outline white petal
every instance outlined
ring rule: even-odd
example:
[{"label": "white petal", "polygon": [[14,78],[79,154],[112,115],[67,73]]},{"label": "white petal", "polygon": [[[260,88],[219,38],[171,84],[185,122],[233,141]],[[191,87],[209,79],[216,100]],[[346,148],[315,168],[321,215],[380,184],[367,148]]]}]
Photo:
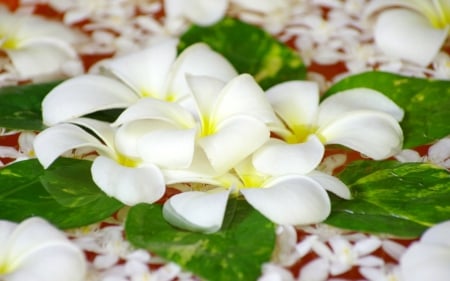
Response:
[{"label": "white petal", "polygon": [[409,281],[421,281],[429,279],[431,275],[433,281],[446,281],[450,279],[450,267],[448,266],[450,263],[450,251],[448,247],[442,247],[442,245],[433,245],[421,243],[417,243],[410,246],[401,258],[400,265],[402,277]]},{"label": "white petal", "polygon": [[229,194],[229,190],[214,190],[210,192],[205,192],[193,191],[180,193],[173,196],[164,204],[163,215],[166,220],[173,225],[188,230],[209,233],[215,232],[221,229]]},{"label": "white petal", "polygon": [[220,80],[226,82],[239,74],[237,72],[228,60],[219,53],[214,51],[207,45],[203,43],[196,43],[185,49],[178,57],[172,67],[169,80],[169,93],[173,95],[172,100],[178,100],[191,92],[186,80],[186,74],[204,76],[209,76]]},{"label": "white petal", "polygon": [[450,238],[448,234],[450,233],[450,221],[446,221],[435,225],[424,232],[424,233],[421,237],[421,241],[428,244],[428,243],[440,245],[448,247],[450,252]]},{"label": "white petal", "polygon": [[305,174],[316,168],[322,160],[324,153],[324,146],[315,135],[311,135],[306,142],[297,144],[289,144],[277,139],[271,139],[267,142],[253,154],[253,164],[258,171],[271,175],[280,175],[293,173],[300,174]]},{"label": "white petal", "polygon": [[11,281],[34,280],[59,281],[61,280],[74,281],[81,281],[86,279],[86,264],[84,256],[80,249],[71,244],[67,240],[67,242],[52,243],[44,246],[39,250],[29,254],[21,263],[19,267],[12,274],[5,276],[5,280]]},{"label": "white petal", "polygon": [[315,170],[316,171],[311,171],[307,176],[311,178],[315,181],[319,183],[324,189],[333,193],[340,197],[345,199],[349,199],[351,198],[351,194],[349,188],[341,181],[338,178],[331,175],[326,174],[322,172]]},{"label": "white petal", "polygon": [[218,125],[217,131],[214,134],[203,137],[198,140],[198,144],[202,147],[212,166],[217,172],[225,172],[252,153],[262,145],[269,139],[269,131],[266,125],[257,119],[248,116],[243,115],[230,118]]},{"label": "white petal", "polygon": [[167,40],[160,43],[156,44],[140,51],[116,58],[111,59],[100,63],[100,65],[106,68],[119,78],[143,97],[148,96],[161,99],[165,99],[166,96],[168,75],[170,68],[176,57],[176,47],[179,40]]},{"label": "white petal", "polygon": [[322,281],[327,280],[329,273],[328,274],[330,265],[328,260],[323,258],[316,258],[303,266],[300,271],[299,281]]},{"label": "white petal", "polygon": [[380,92],[367,88],[357,88],[340,92],[329,97],[322,101],[319,107],[318,127],[321,127],[336,119],[341,115],[356,110],[371,110],[385,112],[393,117],[398,121],[402,121],[405,112],[391,100]]},{"label": "white petal", "polygon": [[179,17],[182,15],[186,16],[189,20],[197,24],[202,25],[210,25],[221,19],[224,15],[228,6],[228,0],[203,0],[183,1],[169,0],[164,2],[164,7],[168,17]]},{"label": "white petal", "polygon": [[326,126],[318,130],[317,134],[324,138],[326,144],[341,144],[366,155],[376,160],[384,159],[396,154],[401,150],[403,139],[403,133],[397,121],[391,116],[387,114],[373,111],[355,111],[344,115],[330,123]]},{"label": "white petal", "polygon": [[186,169],[164,169],[163,171],[165,179],[167,184],[184,183],[189,182],[202,183],[214,185],[221,185],[221,181],[217,177],[221,175],[215,171],[204,153],[202,149],[195,149],[193,159],[190,166]]},{"label": "white petal", "polygon": [[258,12],[263,13],[276,13],[277,10],[285,7],[291,4],[288,4],[288,1],[282,0],[231,0],[231,2],[249,10]]},{"label": "white petal", "polygon": [[84,75],[70,79],[60,84],[50,91],[44,99],[42,103],[43,119],[44,123],[49,126],[85,115],[97,111],[116,108],[123,108],[135,102],[138,98],[136,94],[128,87],[117,80],[106,77],[95,75]]},{"label": "white petal", "polygon": [[444,29],[437,29],[432,26],[428,19],[416,12],[404,9],[391,9],[380,14],[374,28],[374,36],[377,46],[386,54],[413,62],[426,67],[436,55],[442,46],[448,34],[448,27]]},{"label": "white petal", "polygon": [[102,156],[100,156],[95,159],[91,168],[92,177],[94,181],[106,194],[115,198],[127,205],[134,205],[140,203],[153,203],[162,197],[165,191],[165,183],[160,170],[156,167],[149,164],[135,168],[122,166],[113,160]]},{"label": "white petal", "polygon": [[263,188],[256,188],[242,189],[241,192],[249,203],[256,209],[269,219],[278,224],[301,225],[322,222],[329,214],[331,209],[331,205],[327,194],[324,189],[320,187],[317,183],[305,177],[286,177],[286,180],[280,180],[269,187]]},{"label": "white petal", "polygon": [[252,116],[264,122],[269,123],[277,122],[275,115],[269,102],[266,96],[261,88],[251,76],[247,74],[243,74],[233,79],[226,84],[219,96],[213,110],[213,116],[211,117],[215,122],[219,122],[237,114],[244,114]]},{"label": "white petal", "polygon": [[139,154],[144,161],[153,163],[163,168],[175,169],[180,168],[189,168],[193,158],[197,131],[196,129],[177,130],[171,129],[161,130],[156,130],[146,133],[143,137],[138,140],[138,146]]},{"label": "white petal", "polygon": [[319,88],[317,83],[308,81],[290,81],[281,83],[270,88],[265,92],[272,105],[274,110],[281,119],[290,127],[297,125],[312,125],[316,123],[319,101]]},{"label": "white petal", "polygon": [[114,148],[114,136],[116,132],[116,129],[112,127],[110,123],[89,118],[78,118],[70,121],[70,123],[73,123],[81,126],[88,129],[94,133],[107,147]]},{"label": "white petal", "polygon": [[213,107],[220,93],[224,87],[226,83],[221,80],[213,78],[209,76],[202,76],[186,75],[186,79],[191,90],[200,116],[208,118],[212,115]]},{"label": "white petal", "polygon": [[62,124],[48,128],[38,134],[34,141],[34,149],[39,162],[46,168],[61,155],[68,150],[83,147],[91,147],[100,151],[106,154],[112,155],[115,153],[103,144],[95,137],[91,135],[79,127],[71,124]]},{"label": "white petal", "polygon": [[[9,238],[18,225],[15,223],[3,220],[0,220],[0,241],[8,241]],[[0,246],[0,254],[2,258],[0,260],[4,258],[6,256],[6,252],[7,252],[10,245],[6,243],[1,243]]]},{"label": "white petal", "polygon": [[150,98],[138,100],[135,104],[128,107],[117,119],[114,123],[115,126],[136,120],[149,119],[161,120],[172,124],[181,128],[191,128],[195,126],[196,122],[191,113],[176,103],[172,103]]}]

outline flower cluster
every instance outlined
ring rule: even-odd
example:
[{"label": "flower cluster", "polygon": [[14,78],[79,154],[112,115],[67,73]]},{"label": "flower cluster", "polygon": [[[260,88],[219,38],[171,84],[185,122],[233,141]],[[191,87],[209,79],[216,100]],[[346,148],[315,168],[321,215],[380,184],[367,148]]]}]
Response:
[{"label": "flower cluster", "polygon": [[[92,164],[92,176],[94,181],[104,192],[128,205],[156,202],[162,197],[168,185],[183,191],[166,200],[163,210],[164,218],[174,225],[194,231],[213,232],[220,229],[229,197],[245,198],[253,207],[275,223],[297,225],[320,222],[329,215],[331,206],[327,191],[347,199],[351,197],[348,188],[336,178],[316,169],[324,157],[325,145],[339,144],[360,152],[374,159],[383,159],[396,154],[402,147],[402,131],[398,123],[403,117],[403,110],[382,94],[373,90],[361,88],[340,92],[319,103],[319,92],[317,84],[306,81],[288,81],[274,86],[264,92],[251,75],[238,73],[226,59],[202,43],[192,45],[176,56],[176,41],[168,40],[139,52],[101,62],[96,69],[100,73],[91,73],[68,80],[55,87],[42,102],[44,123],[50,126],[35,137],[34,148],[37,157],[45,168],[66,151],[89,146],[98,153]],[[121,113],[111,122],[93,119],[91,114],[108,109],[122,109]]]}]

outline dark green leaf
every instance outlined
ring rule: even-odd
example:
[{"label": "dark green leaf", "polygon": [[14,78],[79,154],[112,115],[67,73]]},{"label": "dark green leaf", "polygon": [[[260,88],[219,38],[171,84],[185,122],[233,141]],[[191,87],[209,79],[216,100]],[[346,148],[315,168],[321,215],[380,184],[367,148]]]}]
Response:
[{"label": "dark green leaf", "polygon": [[405,136],[404,147],[411,148],[430,143],[436,140],[444,137],[450,134],[450,128],[449,124],[450,116],[450,81],[415,78],[407,77],[395,74],[382,72],[368,72],[346,78],[334,85],[327,91],[326,96],[348,89],[360,87],[372,88],[381,92],[390,98],[405,110],[405,117],[401,124]]},{"label": "dark green leaf", "polygon": [[258,81],[262,88],[266,89],[278,83],[289,80],[304,80],[306,76],[306,69],[300,57],[295,51],[278,41],[269,34],[257,27],[242,22],[235,19],[227,18],[212,26],[205,27],[195,26],[186,32],[181,38],[179,46],[180,50],[184,49],[191,44],[198,42],[205,42],[228,59],[240,73],[249,73]]},{"label": "dark green leaf", "polygon": [[222,281],[256,280],[261,273],[261,265],[265,262],[269,261],[274,247],[275,239],[275,226],[242,200],[233,203],[232,199],[227,209],[226,224],[221,231],[211,234],[203,234],[178,230],[169,225],[162,217],[162,206],[141,204],[131,208],[126,223],[126,230],[127,238],[134,246],[146,249],[162,257],[175,262],[191,272],[207,280]]},{"label": "dark green leaf", "polygon": [[402,237],[417,237],[426,229],[436,223],[450,219],[450,173],[446,170],[430,164],[418,163],[401,163],[393,161],[356,161],[348,166],[338,177],[347,184],[351,190],[353,199],[345,200],[333,197],[332,212],[326,223],[342,228],[365,232],[384,233]]},{"label": "dark green leaf", "polygon": [[41,103],[45,95],[61,81],[56,82],[52,82],[40,84],[35,84],[20,86],[13,86],[0,88],[0,127],[11,129],[36,130],[41,130],[45,127],[42,123]]},{"label": "dark green leaf", "polygon": [[100,221],[110,216],[123,206],[118,201],[107,196],[92,182],[90,171],[91,162],[73,159],[58,159],[48,170],[44,170],[36,159],[32,159],[15,163],[0,169],[0,219],[15,221],[21,221],[32,216],[41,216],[61,228],[70,228],[83,226]]}]

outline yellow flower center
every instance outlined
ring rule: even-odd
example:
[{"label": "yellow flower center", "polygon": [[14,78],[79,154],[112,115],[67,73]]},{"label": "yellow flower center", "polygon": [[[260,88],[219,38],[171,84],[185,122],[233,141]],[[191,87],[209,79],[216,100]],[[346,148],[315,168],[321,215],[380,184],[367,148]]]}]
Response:
[{"label": "yellow flower center", "polygon": [[422,0],[411,0],[417,8],[417,10],[425,15],[433,26],[438,29],[442,29],[449,25],[450,25],[450,3],[446,0],[430,0],[426,1]]},{"label": "yellow flower center", "polygon": [[7,49],[11,50],[18,49],[19,45],[19,41],[18,40],[14,38],[8,37],[6,35],[2,35],[0,32],[0,48],[3,49]]},{"label": "yellow flower center", "polygon": [[284,138],[285,141],[290,144],[302,143],[306,141],[309,136],[310,135],[315,133],[317,129],[316,127],[310,125],[298,124],[292,124],[290,127],[292,134],[285,137]]},{"label": "yellow flower center", "polygon": [[117,157],[116,161],[121,165],[127,167],[134,168],[138,166],[141,162],[141,161],[134,159],[131,158],[124,155],[119,154]]}]

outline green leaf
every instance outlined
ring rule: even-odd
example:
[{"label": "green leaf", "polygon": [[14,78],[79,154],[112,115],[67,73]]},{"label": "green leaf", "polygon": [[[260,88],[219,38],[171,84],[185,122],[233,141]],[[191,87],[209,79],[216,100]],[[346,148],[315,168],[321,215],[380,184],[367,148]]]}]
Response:
[{"label": "green leaf", "polygon": [[364,87],[374,89],[381,92],[390,98],[405,110],[405,117],[401,124],[405,136],[404,143],[404,148],[412,148],[429,143],[442,138],[450,134],[450,128],[449,124],[450,116],[450,81],[444,80],[436,80],[407,77],[395,74],[382,72],[367,72],[365,73],[356,75],[345,78],[331,87],[325,95],[325,97],[343,90],[360,87]]},{"label": "green leaf", "polygon": [[401,163],[394,161],[358,161],[351,163],[338,177],[349,186],[353,196],[352,200],[344,200],[333,196],[332,205],[332,212],[326,223],[342,228],[365,232],[388,234],[401,237],[417,237],[426,229],[436,223],[450,219],[450,173],[446,170],[431,164],[421,163]]},{"label": "green leaf", "polygon": [[30,130],[41,130],[45,127],[42,122],[41,103],[45,95],[61,81],[53,82],[39,84],[35,84],[20,86],[13,86],[0,88],[0,128]]},{"label": "green leaf", "polygon": [[194,26],[187,31],[180,39],[179,48],[181,50],[197,42],[204,42],[228,59],[240,73],[248,73],[254,76],[264,90],[278,83],[289,80],[304,80],[306,76],[306,69],[298,53],[288,47],[284,44],[278,41],[269,34],[255,26],[247,24],[235,19],[230,18],[226,18],[216,24],[208,27]]},{"label": "green leaf", "polygon": [[36,159],[32,159],[14,163],[1,169],[0,176],[0,219],[19,222],[31,216],[39,216],[44,218],[59,227],[64,229],[78,227],[94,223],[109,217],[123,206],[120,202],[107,196],[93,183],[90,173],[91,161],[62,158],[56,161],[48,170],[44,170]]},{"label": "green leaf", "polygon": [[174,228],[166,222],[162,216],[162,206],[142,204],[132,207],[128,215],[125,226],[127,238],[134,246],[147,249],[168,260],[174,261],[185,269],[207,280],[222,281],[256,280],[261,275],[261,265],[265,262],[269,261],[274,248],[275,238],[275,226],[241,199],[234,203],[232,199],[227,208],[226,223],[221,231],[210,234],[203,234],[179,230]]}]

